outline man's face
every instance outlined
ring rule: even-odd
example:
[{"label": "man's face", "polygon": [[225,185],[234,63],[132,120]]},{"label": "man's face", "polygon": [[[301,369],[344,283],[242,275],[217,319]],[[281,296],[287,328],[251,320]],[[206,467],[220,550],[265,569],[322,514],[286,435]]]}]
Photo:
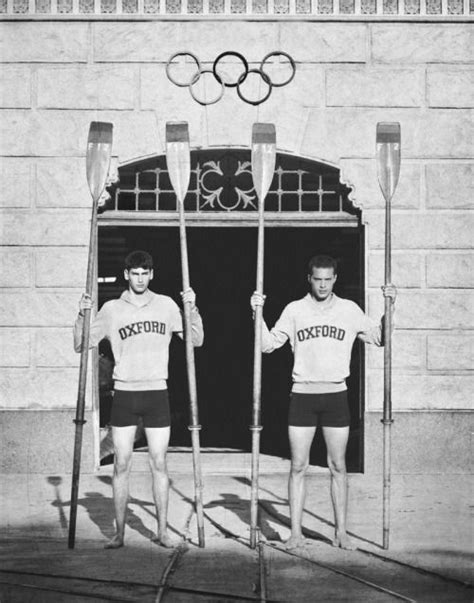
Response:
[{"label": "man's face", "polygon": [[153,277],[153,269],[136,268],[132,268],[129,270],[125,270],[124,273],[125,280],[127,280],[130,288],[133,292],[137,294],[141,294],[145,292],[148,288],[149,284]]},{"label": "man's face", "polygon": [[311,293],[318,301],[322,301],[328,298],[332,293],[337,277],[334,273],[334,268],[317,268],[313,267],[311,275],[308,275],[308,280],[311,287]]}]

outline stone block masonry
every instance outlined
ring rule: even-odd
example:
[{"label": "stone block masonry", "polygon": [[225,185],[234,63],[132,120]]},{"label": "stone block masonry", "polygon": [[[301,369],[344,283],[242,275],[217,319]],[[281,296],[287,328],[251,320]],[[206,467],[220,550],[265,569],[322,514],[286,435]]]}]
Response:
[{"label": "stone block masonry", "polygon": [[95,66],[85,66],[40,67],[37,72],[37,89],[38,107],[46,109],[82,109],[86,110],[107,109],[121,110],[134,109],[136,104],[138,77],[138,68],[131,66],[111,66],[107,65]]},{"label": "stone block masonry", "polygon": [[2,85],[0,93],[0,108],[31,108],[31,68],[28,66],[18,66],[2,65],[0,68],[0,78]]},{"label": "stone block masonry", "polygon": [[473,209],[474,162],[471,160],[457,163],[449,162],[439,163],[439,162],[427,164],[425,173],[426,183],[426,207],[430,209],[446,209],[450,210],[463,209]]},{"label": "stone block masonry", "polygon": [[[217,37],[215,23],[203,20],[129,21],[78,21],[10,21],[2,23],[3,42],[0,48],[0,148],[2,183],[0,198],[0,335],[2,342],[0,373],[1,408],[15,432],[8,435],[8,451],[14,465],[14,441],[26,433],[23,413],[32,413],[43,426],[54,425],[54,415],[70,424],[76,397],[78,356],[72,349],[72,328],[85,279],[91,202],[85,175],[85,152],[89,123],[94,120],[114,122],[114,152],[121,164],[165,152],[165,121],[188,120],[192,148],[249,147],[252,124],[257,121],[275,122],[279,151],[336,165],[349,185],[365,226],[365,258],[368,312],[375,318],[381,317],[383,302],[384,202],[378,186],[374,157],[376,122],[400,121],[402,130],[402,171],[393,204],[393,279],[399,290],[395,314],[393,396],[395,408],[412,434],[418,417],[430,415],[439,434],[459,424],[442,420],[468,409],[472,384],[472,276],[473,76],[472,25],[459,22],[381,22],[361,20],[349,22],[221,20]],[[196,53],[206,69],[219,53],[230,48],[241,51],[255,68],[266,53],[278,49],[291,53],[297,64],[296,78],[285,88],[275,88],[269,100],[259,107],[243,104],[233,90],[227,90],[221,102],[205,108],[193,101],[188,90],[172,85],[165,76],[165,65],[170,55],[184,48]],[[383,351],[372,348],[367,350],[366,430],[382,407]],[[465,437],[459,444],[456,458],[466,458]],[[212,94],[210,79],[203,78],[201,92]],[[87,402],[90,409],[93,400],[89,389]],[[21,463],[33,462],[20,455]]]},{"label": "stone block masonry", "polygon": [[17,23],[13,22],[3,22],[2,27],[2,41],[0,45],[0,55],[2,63],[66,63],[87,62],[90,50],[89,27],[87,23],[72,23],[30,22]]}]

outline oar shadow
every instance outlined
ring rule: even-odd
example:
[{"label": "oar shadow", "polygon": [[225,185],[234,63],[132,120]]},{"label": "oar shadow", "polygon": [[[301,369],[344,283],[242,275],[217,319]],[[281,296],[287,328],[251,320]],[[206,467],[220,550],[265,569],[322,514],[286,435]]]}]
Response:
[{"label": "oar shadow", "polygon": [[[83,507],[86,511],[89,518],[99,529],[103,536],[109,539],[115,534],[115,527],[113,505],[113,498],[107,496],[100,492],[90,491],[77,500],[77,504]],[[130,505],[137,505],[156,519],[154,503],[131,497],[129,502],[126,525],[131,529],[137,532],[147,539],[153,538],[156,534],[145,525],[142,520],[133,510]],[[62,482],[62,478],[55,476],[51,476],[46,479],[55,489],[55,500],[51,503],[53,507],[58,508],[60,525],[63,530],[67,532],[68,522],[65,511],[71,505],[71,501],[63,501],[60,495],[59,486]],[[99,476],[99,480],[111,486],[112,481],[109,476]],[[181,536],[178,531],[171,527],[170,530]]]},{"label": "oar shadow", "polygon": [[[237,495],[232,493],[221,493],[219,499],[210,502],[205,505],[204,509],[209,510],[222,508],[234,514],[240,523],[250,527],[250,499],[241,498]],[[263,515],[259,513],[259,528],[262,535],[268,540],[281,541],[281,536],[273,527]],[[234,532],[230,528],[229,532]]]},{"label": "oar shadow", "polygon": [[[127,517],[127,525],[147,538],[151,538],[156,536],[156,534],[145,526],[142,521],[133,511],[129,505],[136,505],[138,506],[156,521],[156,510],[154,501],[145,501],[132,496],[129,497]],[[112,477],[107,475],[98,476],[99,481],[112,487]],[[181,538],[182,534],[175,528],[168,523],[168,529]]]},{"label": "oar shadow", "polygon": [[[243,498],[236,494],[227,492],[219,494],[220,498],[214,500],[204,505],[204,510],[209,511],[205,514],[208,520],[225,534],[236,536],[243,531],[241,525],[245,526],[245,533],[250,526],[250,499]],[[274,528],[263,513],[259,512],[258,524],[261,533],[268,541],[282,541],[281,535]],[[229,520],[230,526],[224,525],[208,512],[214,509],[222,509],[235,515],[241,528],[235,529],[235,521]],[[308,530],[308,535],[315,540],[321,540],[330,542],[325,536],[313,530]],[[273,513],[266,513],[276,518],[280,523],[286,527],[285,517],[273,509]],[[173,490],[181,496],[188,504],[194,505],[194,501],[179,490],[173,486]],[[260,501],[266,510],[270,507],[274,501],[268,500]]]},{"label": "oar shadow", "polygon": [[[291,525],[289,517],[281,513],[275,509],[275,500],[259,500],[259,504],[264,508],[267,513],[276,519],[287,528]],[[303,512],[324,524],[335,529],[335,523],[310,511],[306,508]],[[304,526],[302,530],[306,537],[315,538],[313,534],[318,534],[317,540],[322,540],[332,544],[332,541],[328,538]],[[361,541],[381,548],[380,544],[350,531],[347,531],[348,535]],[[259,489],[261,492],[265,492],[285,504],[289,505],[288,500],[285,498],[277,495],[272,491],[262,487],[259,484]],[[251,486],[251,481],[245,477],[235,477],[234,479],[240,483]]]}]

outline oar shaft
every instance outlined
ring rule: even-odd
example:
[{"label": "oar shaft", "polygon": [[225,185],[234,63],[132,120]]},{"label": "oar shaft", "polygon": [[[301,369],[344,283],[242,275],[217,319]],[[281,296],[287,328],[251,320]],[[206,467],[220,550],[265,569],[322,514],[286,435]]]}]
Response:
[{"label": "oar shaft", "polygon": [[384,275],[385,285],[391,284],[391,243],[391,199],[386,200],[385,223],[385,270]]},{"label": "oar shaft", "polygon": [[[87,377],[89,350],[90,328],[91,310],[87,308],[84,312],[82,333],[81,336],[81,346],[79,378],[75,423],[75,435],[71,495],[71,499],[68,548],[74,548],[75,542],[76,523],[77,515],[77,506],[81,460],[82,443],[84,419],[85,400]],[[95,252],[97,239],[97,203],[93,202],[92,210],[89,243],[88,260],[86,282],[86,293],[91,297],[93,292],[93,287]]]},{"label": "oar shaft", "polygon": [[[203,490],[201,464],[200,459],[200,443],[199,432],[201,428],[198,416],[197,389],[193,340],[192,339],[192,333],[191,302],[184,303],[184,334],[189,396],[190,402],[190,426],[193,456],[193,468],[195,488],[195,499],[198,533],[199,547],[205,547],[204,530],[204,521],[202,497]],[[178,203],[180,223],[179,227],[180,237],[182,280],[183,292],[190,288],[188,254],[184,210],[183,203]]]},{"label": "oar shaft", "polygon": [[[392,392],[392,319],[393,303],[391,297],[385,296],[384,301],[384,331],[383,335],[384,343],[384,396],[383,421],[383,548],[388,550],[389,544],[390,518],[391,476],[391,454]],[[391,198],[386,199],[385,226],[385,286],[391,285]]]},{"label": "oar shaft", "polygon": [[[258,529],[257,525],[258,521],[258,488],[259,466],[260,440],[260,434],[262,430],[261,419],[261,386],[262,364],[262,306],[257,306],[255,310],[254,325],[254,367],[252,424],[250,428],[252,432],[252,454],[251,477],[251,513],[250,544],[251,548],[255,548],[258,540],[257,535]],[[264,205],[262,200],[259,205],[258,241],[257,248],[257,261],[256,292],[263,294],[264,268]]]},{"label": "oar shaft", "polygon": [[[260,425],[261,403],[261,377],[262,355],[262,329],[263,311],[262,306],[257,306],[255,314],[254,327],[254,375],[253,398],[253,425]],[[257,260],[256,292],[263,295],[264,270],[264,228],[263,203],[261,203],[259,210]]]}]

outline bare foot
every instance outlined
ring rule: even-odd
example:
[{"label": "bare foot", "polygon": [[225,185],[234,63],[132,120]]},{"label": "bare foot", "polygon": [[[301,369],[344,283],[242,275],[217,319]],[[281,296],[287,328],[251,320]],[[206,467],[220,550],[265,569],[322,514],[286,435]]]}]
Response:
[{"label": "bare foot", "polygon": [[104,545],[105,550],[106,549],[116,549],[120,548],[124,546],[124,542],[123,537],[119,536],[120,535],[115,535],[109,542]]},{"label": "bare foot", "polygon": [[288,540],[283,543],[283,545],[286,550],[290,550],[297,549],[303,547],[307,544],[307,540],[301,535],[299,536],[291,536]]},{"label": "bare foot", "polygon": [[337,532],[332,544],[334,547],[338,547],[347,550],[355,550],[356,546],[349,537],[346,532]]},{"label": "bare foot", "polygon": [[166,548],[175,548],[179,543],[166,534],[162,534],[164,535],[153,536],[152,541]]}]

